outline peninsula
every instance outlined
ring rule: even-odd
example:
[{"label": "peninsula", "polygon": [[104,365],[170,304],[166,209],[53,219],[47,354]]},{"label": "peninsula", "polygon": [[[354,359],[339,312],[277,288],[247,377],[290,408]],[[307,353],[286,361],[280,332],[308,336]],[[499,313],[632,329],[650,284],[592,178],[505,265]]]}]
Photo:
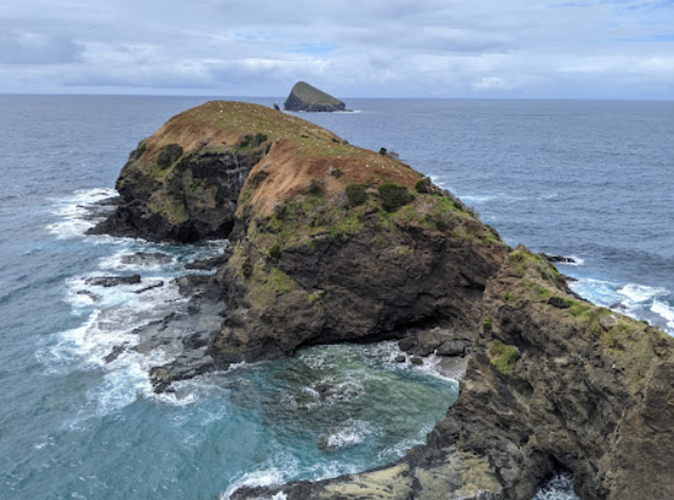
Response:
[{"label": "peninsula", "polygon": [[674,453],[674,342],[647,324],[586,302],[569,291],[564,278],[546,258],[523,247],[509,248],[494,229],[481,222],[461,201],[397,159],[350,145],[333,133],[297,117],[252,104],[213,101],[175,116],[133,151],[116,184],[120,195],[115,212],[96,228],[96,232],[182,242],[213,238],[229,238],[224,258],[211,264],[215,271],[208,284],[227,309],[221,324],[206,341],[202,356],[208,360],[197,369],[186,370],[177,363],[154,368],[150,374],[157,390],[167,390],[173,381],[234,363],[290,356],[305,345],[400,339],[401,348],[418,357],[434,352],[467,361],[458,400],[428,436],[426,444],[413,449],[397,462],[379,469],[313,483],[307,481],[267,488],[242,488],[231,497],[238,500],[274,496],[282,491],[288,499],[529,499],[542,482],[561,469],[574,473],[576,491],[584,499],[668,498],[674,495],[673,457]]}]

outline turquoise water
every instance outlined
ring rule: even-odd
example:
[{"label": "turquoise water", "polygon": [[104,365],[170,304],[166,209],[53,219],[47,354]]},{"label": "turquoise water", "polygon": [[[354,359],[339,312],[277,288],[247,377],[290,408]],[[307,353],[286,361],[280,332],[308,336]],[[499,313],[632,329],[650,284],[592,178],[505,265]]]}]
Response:
[{"label": "turquoise water", "polygon": [[[0,381],[4,390],[0,411],[0,499],[212,499],[240,485],[332,476],[364,469],[393,460],[419,442],[456,397],[456,383],[436,376],[431,363],[420,368],[394,363],[395,345],[313,347],[291,360],[243,366],[178,384],[176,394],[154,396],[145,373],[149,366],[172,359],[172,350],[159,348],[144,354],[128,351],[109,365],[102,360],[115,344],[139,342],[133,328],[163,316],[182,300],[169,281],[184,272],[185,262],[222,252],[224,241],[195,246],[149,245],[144,241],[82,236],[88,225],[80,206],[107,196],[130,150],[171,116],[204,100],[200,98],[80,97],[0,96],[0,167],[4,175],[0,199],[0,336]],[[671,103],[361,100],[348,103],[360,113],[304,116],[335,131],[354,144],[398,151],[406,162],[456,191],[512,244],[523,241],[533,249],[577,257],[578,264],[562,270],[578,278],[575,289],[602,305],[621,304],[629,312],[674,332],[674,203],[671,171],[674,158],[674,107]],[[167,285],[138,296],[133,285],[101,290],[84,283],[86,276],[141,273],[144,285],[161,280]],[[124,264],[121,257],[140,251],[163,252],[172,258],[167,264],[151,266]],[[567,499],[568,480],[561,479],[544,498]]]}]

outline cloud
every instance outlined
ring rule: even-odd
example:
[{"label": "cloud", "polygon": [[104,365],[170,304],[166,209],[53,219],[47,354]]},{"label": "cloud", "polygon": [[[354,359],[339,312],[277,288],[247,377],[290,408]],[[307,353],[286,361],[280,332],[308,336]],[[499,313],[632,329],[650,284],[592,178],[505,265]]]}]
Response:
[{"label": "cloud", "polygon": [[81,61],[84,46],[64,36],[43,34],[30,32],[6,31],[0,33],[0,64],[65,64]]},{"label": "cloud", "polygon": [[670,63],[674,47],[672,2],[649,0],[595,0],[563,2],[550,0],[475,0],[471,2],[448,2],[444,0],[294,0],[290,2],[259,0],[253,4],[239,0],[163,0],[160,7],[151,0],[61,0],[57,8],[49,0],[4,0],[0,9],[3,24],[13,26],[13,30],[0,34],[0,92],[28,89],[45,92],[108,90],[112,86],[120,92],[161,93],[165,92],[283,96],[297,79],[308,80],[341,96],[554,97],[602,97],[610,88],[613,96],[674,99]]}]

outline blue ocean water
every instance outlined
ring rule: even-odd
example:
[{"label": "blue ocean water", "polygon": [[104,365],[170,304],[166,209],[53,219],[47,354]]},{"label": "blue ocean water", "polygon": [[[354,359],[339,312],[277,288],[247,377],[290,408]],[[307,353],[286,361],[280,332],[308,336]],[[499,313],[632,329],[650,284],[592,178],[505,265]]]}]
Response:
[{"label": "blue ocean water", "polygon": [[[3,347],[0,351],[0,381],[4,390],[0,414],[0,499],[130,498],[213,499],[244,483],[259,484],[353,472],[391,461],[419,442],[456,397],[457,383],[437,376],[430,364],[420,368],[395,364],[396,345],[334,346],[308,349],[292,360],[246,366],[180,384],[175,395],[153,396],[145,372],[148,366],[171,358],[170,348],[141,353],[130,350],[108,365],[102,359],[115,344],[137,342],[132,329],[165,314],[181,298],[170,284],[137,297],[133,284],[104,290],[86,284],[85,277],[140,272],[145,283],[178,277],[189,260],[222,252],[223,241],[194,246],[152,245],[139,240],[83,236],[89,224],[81,206],[110,195],[114,182],[130,151],[172,115],[203,102],[205,98],[30,96],[0,96],[0,170],[4,175],[0,199],[0,312]],[[670,174],[674,161],[674,102],[349,100],[354,113],[302,115],[360,146],[397,151],[403,160],[455,192],[478,211],[512,246],[522,241],[534,250],[575,257],[577,264],[560,266],[563,272],[578,279],[572,286],[581,294],[602,305],[615,305],[674,334],[674,182]],[[171,258],[160,265],[126,264],[123,257],[138,251],[162,252]],[[548,498],[567,498],[563,486],[541,494]],[[271,106],[275,99],[244,99]],[[318,390],[322,385],[332,387],[327,398]]]}]

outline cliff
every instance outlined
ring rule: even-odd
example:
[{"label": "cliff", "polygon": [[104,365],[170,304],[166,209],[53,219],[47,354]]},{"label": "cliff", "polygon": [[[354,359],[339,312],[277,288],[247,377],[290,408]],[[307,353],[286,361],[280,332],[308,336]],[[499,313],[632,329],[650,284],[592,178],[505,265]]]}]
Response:
[{"label": "cliff", "polygon": [[241,488],[232,498],[238,500],[285,492],[287,500],[305,499],[344,500],[369,499],[530,499],[538,485],[555,471],[568,470],[574,473],[576,492],[584,499],[671,498],[674,491],[672,441],[674,406],[672,339],[645,324],[588,303],[566,292],[564,281],[549,262],[520,246],[489,281],[484,295],[482,327],[461,386],[459,399],[429,435],[426,445],[410,450],[406,456],[394,464],[376,470],[313,483],[301,482],[274,488]]},{"label": "cliff", "polygon": [[284,109],[290,111],[325,112],[341,111],[345,109],[345,103],[318,89],[305,82],[301,81],[295,84],[284,104]]},{"label": "cliff", "polygon": [[302,482],[268,489],[240,489],[234,498],[255,498],[284,491],[289,499],[472,498],[525,499],[556,469],[573,471],[577,490],[583,499],[664,498],[674,495],[674,481],[671,477],[674,404],[671,339],[642,323],[583,301],[568,292],[565,281],[550,262],[522,247],[512,250],[457,199],[396,159],[352,146],[330,132],[295,117],[251,104],[211,102],[175,117],[133,152],[118,181],[121,200],[116,212],[96,230],[183,241],[216,236],[231,240],[211,284],[228,306],[222,325],[208,340],[206,367],[183,369],[176,363],[152,370],[152,379],[159,391],[175,380],[231,363],[289,356],[304,345],[399,338],[417,330],[421,333],[400,343],[420,356],[437,349],[453,356],[472,351],[458,400],[428,436],[428,442],[387,468],[315,483]]}]

